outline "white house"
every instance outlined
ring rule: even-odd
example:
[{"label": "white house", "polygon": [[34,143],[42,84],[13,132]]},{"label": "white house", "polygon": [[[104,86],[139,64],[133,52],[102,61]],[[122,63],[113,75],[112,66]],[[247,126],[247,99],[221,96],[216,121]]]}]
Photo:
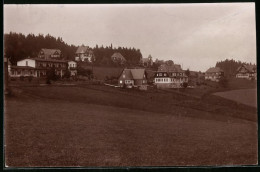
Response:
[{"label": "white house", "polygon": [[68,68],[70,72],[71,76],[76,76],[77,74],[77,63],[74,61],[68,61]]},{"label": "white house", "polygon": [[205,79],[208,80],[214,81],[217,82],[219,81],[221,77],[224,77],[224,71],[218,67],[212,67],[208,69],[205,73]]},{"label": "white house", "polygon": [[186,82],[187,84],[188,82],[188,78],[185,73],[185,71],[181,69],[181,66],[176,64],[168,65],[166,64],[162,64],[158,69],[156,73],[155,72],[154,83],[157,87],[158,88],[177,88],[182,87],[182,84]]},{"label": "white house", "polygon": [[91,61],[93,61],[94,57],[93,51],[87,46],[81,45],[83,46],[78,47],[78,48],[75,54],[75,61],[93,62]]}]

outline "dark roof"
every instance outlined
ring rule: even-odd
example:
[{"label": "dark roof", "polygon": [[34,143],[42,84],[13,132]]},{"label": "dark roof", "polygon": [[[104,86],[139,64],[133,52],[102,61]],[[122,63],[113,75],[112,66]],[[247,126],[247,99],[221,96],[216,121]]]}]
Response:
[{"label": "dark roof", "polygon": [[40,50],[43,51],[45,55],[51,55],[55,53],[57,51],[60,55],[61,51],[62,50],[56,49],[47,49],[44,48]]},{"label": "dark roof", "polygon": [[256,71],[256,65],[248,65],[242,64],[237,70],[238,72],[243,65],[249,72],[254,72],[255,69]]},{"label": "dark roof", "polygon": [[83,54],[87,52],[92,53],[92,49],[91,51],[90,48],[87,46],[81,45],[81,47],[80,45],[76,51],[76,54]]},{"label": "dark roof", "polygon": [[223,70],[218,67],[213,67],[209,68],[206,72],[207,73],[212,73],[223,72]]},{"label": "dark roof", "polygon": [[145,69],[124,69],[123,72],[126,76],[127,79],[143,79],[145,74]]},{"label": "dark roof", "polygon": [[117,52],[115,53],[110,57],[112,58],[121,59],[122,61],[126,61],[126,59],[120,54],[122,53]]},{"label": "dark roof", "polygon": [[177,64],[175,64],[171,65],[163,64],[158,67],[158,71],[173,72],[184,72],[184,70],[182,70],[181,65]]}]

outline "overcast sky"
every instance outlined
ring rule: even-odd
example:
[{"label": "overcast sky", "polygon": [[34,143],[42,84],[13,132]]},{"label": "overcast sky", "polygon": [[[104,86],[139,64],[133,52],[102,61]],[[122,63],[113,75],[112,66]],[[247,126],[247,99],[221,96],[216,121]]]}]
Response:
[{"label": "overcast sky", "polygon": [[216,62],[228,58],[248,62],[256,63],[256,40],[255,17],[255,3],[218,3],[214,4],[160,4],[124,5],[4,5],[4,33],[15,32],[26,34],[33,33],[37,35],[40,33],[45,35],[49,34],[56,37],[62,37],[65,42],[69,44],[73,44],[77,46],[83,44],[94,48],[95,44],[108,46],[112,43],[114,47],[135,47],[141,50],[143,57],[147,57],[150,53],[155,61],[155,59],[171,60],[182,65],[184,69],[197,70],[204,71],[211,67],[215,66]]}]

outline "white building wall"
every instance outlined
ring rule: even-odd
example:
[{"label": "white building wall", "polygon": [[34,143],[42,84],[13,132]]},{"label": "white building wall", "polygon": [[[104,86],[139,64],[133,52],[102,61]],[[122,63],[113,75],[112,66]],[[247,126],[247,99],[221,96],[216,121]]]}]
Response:
[{"label": "white building wall", "polygon": [[69,61],[68,64],[68,68],[73,67],[77,67],[77,63],[73,61]]},{"label": "white building wall", "polygon": [[34,67],[36,67],[36,63],[35,60],[31,59],[24,59],[22,60],[21,60],[17,62],[17,66],[28,66],[36,68]]}]

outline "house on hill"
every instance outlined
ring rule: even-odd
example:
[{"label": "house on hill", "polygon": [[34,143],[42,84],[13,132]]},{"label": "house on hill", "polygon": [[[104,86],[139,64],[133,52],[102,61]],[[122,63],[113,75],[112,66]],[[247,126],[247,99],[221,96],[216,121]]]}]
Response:
[{"label": "house on hill", "polygon": [[125,85],[128,86],[128,85],[133,86],[138,86],[147,85],[147,77],[145,71],[145,69],[124,69],[121,74],[119,78],[118,79],[118,85],[122,87]]},{"label": "house on hill", "polygon": [[152,56],[150,55],[146,58],[141,58],[140,60],[140,64],[145,67],[151,67],[153,64]]},{"label": "house on hill", "polygon": [[237,69],[236,74],[236,78],[243,78],[256,80],[257,78],[257,70],[256,65],[249,65],[243,64]]},{"label": "house on hill", "polygon": [[38,55],[38,58],[47,60],[52,59],[57,59],[57,60],[62,58],[62,55],[60,50],[58,49],[41,49]]},{"label": "house on hill", "polygon": [[222,76],[223,78],[224,76],[224,71],[218,67],[212,67],[208,69],[205,73],[205,80],[209,80],[218,82]]},{"label": "house on hill", "polygon": [[87,46],[82,45],[80,46],[79,46],[75,53],[75,61],[91,62],[92,62],[94,58],[94,54],[92,50]]},{"label": "house on hill", "polygon": [[181,88],[183,83],[188,83],[188,76],[186,75],[184,70],[182,70],[181,65],[177,64],[167,65],[168,64],[163,64],[159,66],[157,71],[155,74],[154,79],[154,83],[157,87],[158,88]]},{"label": "house on hill", "polygon": [[124,56],[122,56],[122,54],[118,52],[114,53],[111,57],[111,59],[114,63],[125,64],[126,62],[126,60]]}]

